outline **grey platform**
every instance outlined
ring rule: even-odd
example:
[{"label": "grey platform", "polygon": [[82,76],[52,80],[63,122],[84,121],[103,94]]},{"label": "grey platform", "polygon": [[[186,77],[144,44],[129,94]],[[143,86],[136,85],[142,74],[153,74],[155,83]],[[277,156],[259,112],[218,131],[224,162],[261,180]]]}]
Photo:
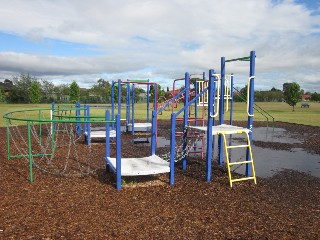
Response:
[{"label": "grey platform", "polygon": [[[250,132],[250,130],[246,128],[230,125],[224,124],[220,124],[222,125],[213,126],[212,129],[212,135],[217,135],[222,132],[223,132],[226,134],[236,134],[240,132],[240,131],[248,133]],[[200,131],[206,132],[207,130],[207,126],[188,126],[188,128],[193,129]]]},{"label": "grey platform", "polygon": [[[152,155],[152,156],[137,158],[121,158],[121,176],[129,176],[146,175],[150,175],[170,172],[169,162],[166,161],[156,155]],[[116,158],[112,158],[108,157],[107,160],[113,169],[116,169]]]},{"label": "grey platform", "polygon": [[[134,131],[150,131],[152,126],[152,123],[145,122],[147,123],[134,123]],[[128,125],[128,130],[131,131],[132,131],[132,125],[130,122]]]}]

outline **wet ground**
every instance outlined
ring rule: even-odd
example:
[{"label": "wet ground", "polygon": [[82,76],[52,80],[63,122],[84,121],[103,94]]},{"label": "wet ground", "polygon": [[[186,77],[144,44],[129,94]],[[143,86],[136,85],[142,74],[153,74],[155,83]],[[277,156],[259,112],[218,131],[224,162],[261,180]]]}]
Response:
[{"label": "wet ground", "polygon": [[[265,127],[259,126],[253,128],[253,139],[254,143],[252,149],[255,165],[256,175],[260,177],[271,177],[276,173],[286,169],[299,171],[310,174],[313,176],[320,178],[320,155],[315,153],[309,149],[305,149],[303,146],[305,138],[307,138],[311,136],[320,138],[320,132],[303,132],[305,133],[289,131],[284,128],[274,127]],[[229,155],[232,161],[245,160],[246,156],[246,151],[242,149],[234,149],[229,152]],[[233,135],[231,138],[231,145],[239,145],[244,143],[245,139],[243,135]],[[167,147],[170,145],[170,141],[164,137],[160,137],[158,140],[158,147]],[[217,152],[218,141],[216,136],[215,141],[215,150],[213,155],[217,160],[218,156],[218,150]],[[245,173],[245,166],[240,166],[234,171],[241,174]],[[273,147],[278,144],[280,149],[281,144],[285,150],[278,150]],[[200,146],[202,142],[197,142],[196,145]],[[258,142],[258,146],[254,145]],[[199,154],[195,156],[199,157]],[[230,137],[228,139],[230,142]]]}]

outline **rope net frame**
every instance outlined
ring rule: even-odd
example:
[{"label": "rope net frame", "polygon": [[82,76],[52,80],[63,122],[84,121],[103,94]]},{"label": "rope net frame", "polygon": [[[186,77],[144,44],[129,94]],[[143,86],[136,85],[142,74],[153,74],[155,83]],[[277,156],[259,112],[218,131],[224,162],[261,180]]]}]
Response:
[{"label": "rope net frame", "polygon": [[[105,145],[99,144],[85,144],[84,139],[85,137],[83,133],[78,131],[79,125],[82,129],[82,124],[89,123],[86,119],[82,119],[75,115],[78,108],[62,108],[53,112],[51,108],[36,109],[17,111],[7,113],[3,116],[6,120],[8,159],[13,161],[15,159],[24,159],[29,162],[30,170],[30,180],[32,183],[32,166],[46,173],[68,177],[82,177],[93,173],[98,169],[106,168],[103,159],[105,151],[100,149],[105,149]],[[105,121],[97,121],[96,119],[95,123],[105,124]],[[111,154],[115,151],[111,148]]]}]

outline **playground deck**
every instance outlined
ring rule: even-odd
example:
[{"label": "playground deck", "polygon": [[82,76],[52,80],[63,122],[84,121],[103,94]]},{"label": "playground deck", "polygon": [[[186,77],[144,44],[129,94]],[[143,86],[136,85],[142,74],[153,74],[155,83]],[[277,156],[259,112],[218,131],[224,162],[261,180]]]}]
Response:
[{"label": "playground deck", "polygon": [[[153,174],[165,173],[170,172],[170,170],[169,163],[158,156],[157,155],[153,155],[148,157],[132,158],[121,158],[121,175],[124,176],[150,175]],[[115,169],[116,167],[116,158],[107,158],[107,160],[110,166],[111,167]]]},{"label": "playground deck", "polygon": [[[224,124],[220,124],[222,125],[213,126],[212,129],[212,133],[213,135],[217,135],[222,132],[226,134],[235,134],[239,132],[240,131],[249,133],[250,131],[249,129],[241,127],[230,125]],[[205,132],[207,131],[207,126],[188,126],[188,128],[197,130]]]}]

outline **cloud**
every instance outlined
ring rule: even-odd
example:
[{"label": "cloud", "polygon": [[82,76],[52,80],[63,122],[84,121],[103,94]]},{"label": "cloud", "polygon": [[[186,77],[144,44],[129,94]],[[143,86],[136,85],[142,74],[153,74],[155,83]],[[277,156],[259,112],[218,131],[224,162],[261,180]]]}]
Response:
[{"label": "cloud", "polygon": [[[211,67],[220,72],[220,57],[232,58],[248,56],[251,49],[257,51],[257,79],[261,83],[261,88],[281,87],[284,80],[298,79],[302,87],[307,86],[320,92],[319,85],[319,56],[320,16],[306,5],[298,4],[294,1],[248,0],[241,1],[233,0],[218,1],[214,0],[191,0],[187,1],[169,0],[94,1],[74,0],[67,1],[57,0],[40,0],[26,1],[13,0],[3,3],[0,12],[0,31],[17,34],[35,42],[42,42],[45,38],[91,46],[103,53],[96,56],[58,56],[54,54],[49,55],[11,50],[0,52],[0,71],[28,72],[58,80],[57,76],[62,78],[74,76],[80,85],[88,85],[85,79],[96,79],[98,75],[108,78],[122,76],[126,74],[153,77],[169,87],[174,78],[183,76],[184,72],[207,72]],[[248,74],[248,63],[229,63],[226,70],[240,75],[244,79]],[[274,76],[284,76],[281,80]],[[245,80],[241,80],[239,84],[245,84]]]}]

